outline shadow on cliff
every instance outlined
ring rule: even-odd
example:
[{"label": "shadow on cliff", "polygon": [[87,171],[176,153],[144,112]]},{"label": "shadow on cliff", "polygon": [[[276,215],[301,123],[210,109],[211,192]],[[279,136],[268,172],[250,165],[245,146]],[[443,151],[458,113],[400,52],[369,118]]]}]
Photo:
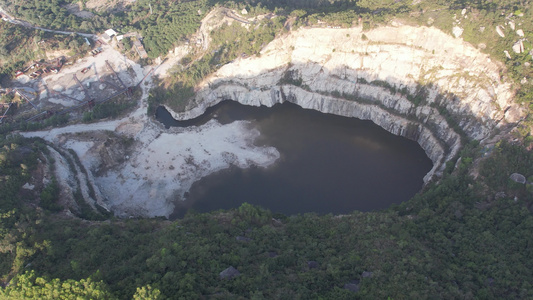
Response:
[{"label": "shadow on cliff", "polygon": [[[497,107],[496,99],[492,99],[491,107],[485,109],[477,112],[473,112],[473,107],[481,103],[463,103],[460,96],[448,91],[444,91],[432,84],[424,84],[403,78],[387,77],[383,79],[377,78],[376,75],[363,70],[356,70],[345,66],[330,70],[315,63],[301,64],[297,63],[287,65],[279,69],[263,70],[257,70],[256,74],[246,76],[237,74],[231,77],[219,78],[208,82],[208,86],[201,89],[198,94],[206,91],[211,94],[224,87],[239,87],[245,92],[254,93],[267,91],[276,86],[292,86],[308,92],[330,97],[360,102],[367,105],[375,105],[382,108],[392,114],[399,115],[408,119],[424,123],[427,121],[419,119],[421,110],[426,109],[443,117],[451,128],[463,137],[481,140],[487,138],[496,127],[506,124],[507,113],[518,115],[516,104],[505,107]],[[257,78],[269,73],[279,73],[279,76],[274,75],[275,85],[265,85],[255,84]],[[399,112],[394,105],[410,106],[406,112]],[[289,95],[281,95],[284,101],[296,102]],[[229,98],[219,98],[208,106],[213,105],[223,100],[238,100]],[[374,95],[362,92],[366,89],[376,91]],[[303,72],[312,69],[317,69],[320,69],[313,74]],[[325,81],[329,82],[327,86],[320,83]],[[516,121],[511,121],[509,125],[513,126]],[[494,90],[488,93],[495,94]],[[206,99],[197,99],[199,102]]]},{"label": "shadow on cliff", "polygon": [[[506,115],[509,110],[516,114],[517,106],[512,104],[502,108],[497,107],[495,99],[481,108],[481,103],[464,103],[458,94],[443,90],[434,84],[423,84],[408,78],[387,77],[381,79],[378,74],[361,69],[354,69],[344,65],[330,70],[317,62],[289,63],[276,68],[255,69],[222,77],[210,76],[199,85],[193,102],[189,103],[186,112],[195,112],[187,115],[172,114],[182,120],[198,117],[205,118],[204,112],[209,112],[209,108],[225,100],[234,100],[246,105],[271,105],[288,101],[302,106],[300,97],[311,97],[314,102],[306,107],[324,112],[354,117],[358,114],[339,110],[325,111],[320,109],[326,102],[334,102],[346,109],[365,109],[373,112],[360,118],[370,120],[390,132],[417,141],[431,158],[435,166],[428,176],[428,180],[434,175],[442,174],[447,162],[456,159],[462,146],[468,139],[483,140],[489,138],[496,128],[516,126],[515,122],[507,122]],[[433,143],[439,143],[441,150],[429,150]],[[385,126],[383,119],[395,120]],[[468,92],[457,88],[459,94]],[[197,118],[185,122],[198,122]],[[497,95],[492,89],[488,94]],[[187,126],[183,123],[176,126]]]}]

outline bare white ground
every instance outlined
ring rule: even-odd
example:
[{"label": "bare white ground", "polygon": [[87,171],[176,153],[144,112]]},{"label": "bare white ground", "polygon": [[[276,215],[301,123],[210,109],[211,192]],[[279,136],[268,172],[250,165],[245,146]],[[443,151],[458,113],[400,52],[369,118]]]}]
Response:
[{"label": "bare white ground", "polygon": [[[255,129],[250,129],[247,121],[237,121],[223,126],[213,120],[203,126],[177,129],[175,128],[166,130],[148,120],[139,120],[133,116],[125,119],[91,124],[81,124],[58,128],[47,131],[21,133],[25,136],[37,136],[75,151],[87,170],[94,171],[103,161],[99,151],[102,140],[88,140],[84,134],[76,135],[76,133],[113,131],[126,136],[134,137],[137,142],[132,154],[123,156],[126,161],[99,177],[92,177],[99,189],[96,194],[105,198],[104,205],[120,217],[141,216],[147,217],[164,216],[168,217],[174,210],[174,203],[183,199],[184,195],[190,188],[193,183],[210,174],[234,165],[245,169],[253,165],[265,167],[275,162],[279,157],[279,153],[274,147],[258,147],[252,144],[260,133]],[[57,170],[69,170],[65,162],[56,158]],[[66,180],[60,180],[64,190],[69,190],[67,177],[72,175],[58,176]]]},{"label": "bare white ground", "polygon": [[194,127],[175,133],[159,132],[154,128],[146,128],[141,135],[145,138],[158,134],[153,140],[145,142],[118,170],[110,171],[104,176],[96,178],[96,182],[100,187],[102,192],[108,199],[108,204],[117,216],[125,217],[130,216],[169,216],[174,208],[174,202],[182,200],[184,195],[194,182],[212,173],[234,165],[244,168],[254,165],[267,166],[274,162],[279,156],[279,152],[275,148],[269,147],[257,147],[252,144],[254,139],[260,134],[257,130],[251,130],[246,127],[246,122],[240,121],[225,125],[220,125],[216,121],[212,121],[200,127]]}]

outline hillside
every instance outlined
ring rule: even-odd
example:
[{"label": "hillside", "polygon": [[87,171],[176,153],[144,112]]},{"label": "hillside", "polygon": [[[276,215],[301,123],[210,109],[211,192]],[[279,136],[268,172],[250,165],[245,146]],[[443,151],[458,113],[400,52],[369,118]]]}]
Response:
[{"label": "hillside", "polygon": [[[399,2],[395,1],[229,1],[44,1],[0,1],[1,8],[22,23],[1,22],[2,102],[18,104],[0,126],[0,299],[25,299],[87,298],[94,299],[176,299],[181,298],[266,299],[435,299],[532,299],[533,215],[531,132],[533,22],[529,2],[453,3],[434,1]],[[169,221],[173,200],[183,197],[193,181],[230,166],[268,166],[280,156],[276,149],[252,144],[258,134],[241,121],[222,126],[213,122],[198,127],[166,129],[152,118],[157,105],[166,106],[178,120],[192,119],[225,98],[256,106],[287,102],[328,113],[371,120],[388,131],[417,141],[435,164],[422,191],[408,201],[383,211],[320,216],[315,214],[286,216],[244,203],[235,209],[200,214],[191,211],[182,219]],[[14,72],[34,61],[48,62],[65,55],[67,62],[57,74],[15,77]],[[131,34],[121,48],[116,37],[104,44],[100,35],[108,27]],[[29,28],[34,25],[91,34],[89,46],[81,35],[52,33]],[[150,57],[141,59],[133,49],[140,35]],[[25,121],[42,113],[45,117]]]}]

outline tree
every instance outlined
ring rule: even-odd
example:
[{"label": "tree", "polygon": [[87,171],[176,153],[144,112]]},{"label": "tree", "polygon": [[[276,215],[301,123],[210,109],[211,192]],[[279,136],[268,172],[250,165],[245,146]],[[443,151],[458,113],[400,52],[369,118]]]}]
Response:
[{"label": "tree", "polygon": [[75,50],[73,49],[77,49],[79,46],[79,44],[77,40],[73,40],[69,42],[69,48]]},{"label": "tree", "polygon": [[62,281],[58,279],[49,280],[43,277],[37,277],[34,270],[15,277],[6,288],[0,288],[0,298],[8,300],[23,299],[86,299],[116,299],[107,289],[107,286],[102,282],[94,282],[89,279],[83,279],[79,281],[71,280]]},{"label": "tree", "polygon": [[9,51],[7,49],[5,45],[0,45],[0,57],[4,58],[8,56],[9,55]]},{"label": "tree", "polygon": [[290,16],[292,16],[300,18],[306,15],[308,13],[304,10],[300,9],[296,10],[295,10],[290,13]]},{"label": "tree", "polygon": [[155,300],[160,299],[161,293],[158,288],[153,288],[149,285],[147,285],[140,288],[138,287],[135,294],[133,296],[133,300]]},{"label": "tree", "polygon": [[44,188],[40,195],[41,201],[41,206],[46,209],[48,209],[52,211],[60,211],[62,207],[58,204],[57,205],[57,200],[59,196],[60,189],[57,181],[54,177],[49,185]]}]

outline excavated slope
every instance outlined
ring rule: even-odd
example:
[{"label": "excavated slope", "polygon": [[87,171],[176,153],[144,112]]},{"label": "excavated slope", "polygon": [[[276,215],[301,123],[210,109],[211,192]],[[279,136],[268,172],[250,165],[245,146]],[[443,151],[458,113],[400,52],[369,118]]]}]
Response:
[{"label": "excavated slope", "polygon": [[[496,128],[502,128],[515,124],[523,116],[520,108],[512,102],[513,94],[511,84],[500,79],[503,66],[460,39],[456,39],[434,28],[402,26],[397,27],[384,27],[364,32],[360,27],[345,29],[313,28],[302,28],[272,42],[264,48],[259,56],[237,60],[222,67],[198,86],[193,107],[183,113],[172,112],[175,119],[189,119],[202,114],[206,108],[226,99],[234,100],[247,105],[272,105],[286,101],[323,112],[370,120],[392,133],[416,140],[426,152],[435,165],[425,177],[426,181],[442,172],[446,162],[457,154],[461,147],[461,135],[481,141],[486,140]],[[414,99],[422,97],[422,102],[415,104]]]}]

